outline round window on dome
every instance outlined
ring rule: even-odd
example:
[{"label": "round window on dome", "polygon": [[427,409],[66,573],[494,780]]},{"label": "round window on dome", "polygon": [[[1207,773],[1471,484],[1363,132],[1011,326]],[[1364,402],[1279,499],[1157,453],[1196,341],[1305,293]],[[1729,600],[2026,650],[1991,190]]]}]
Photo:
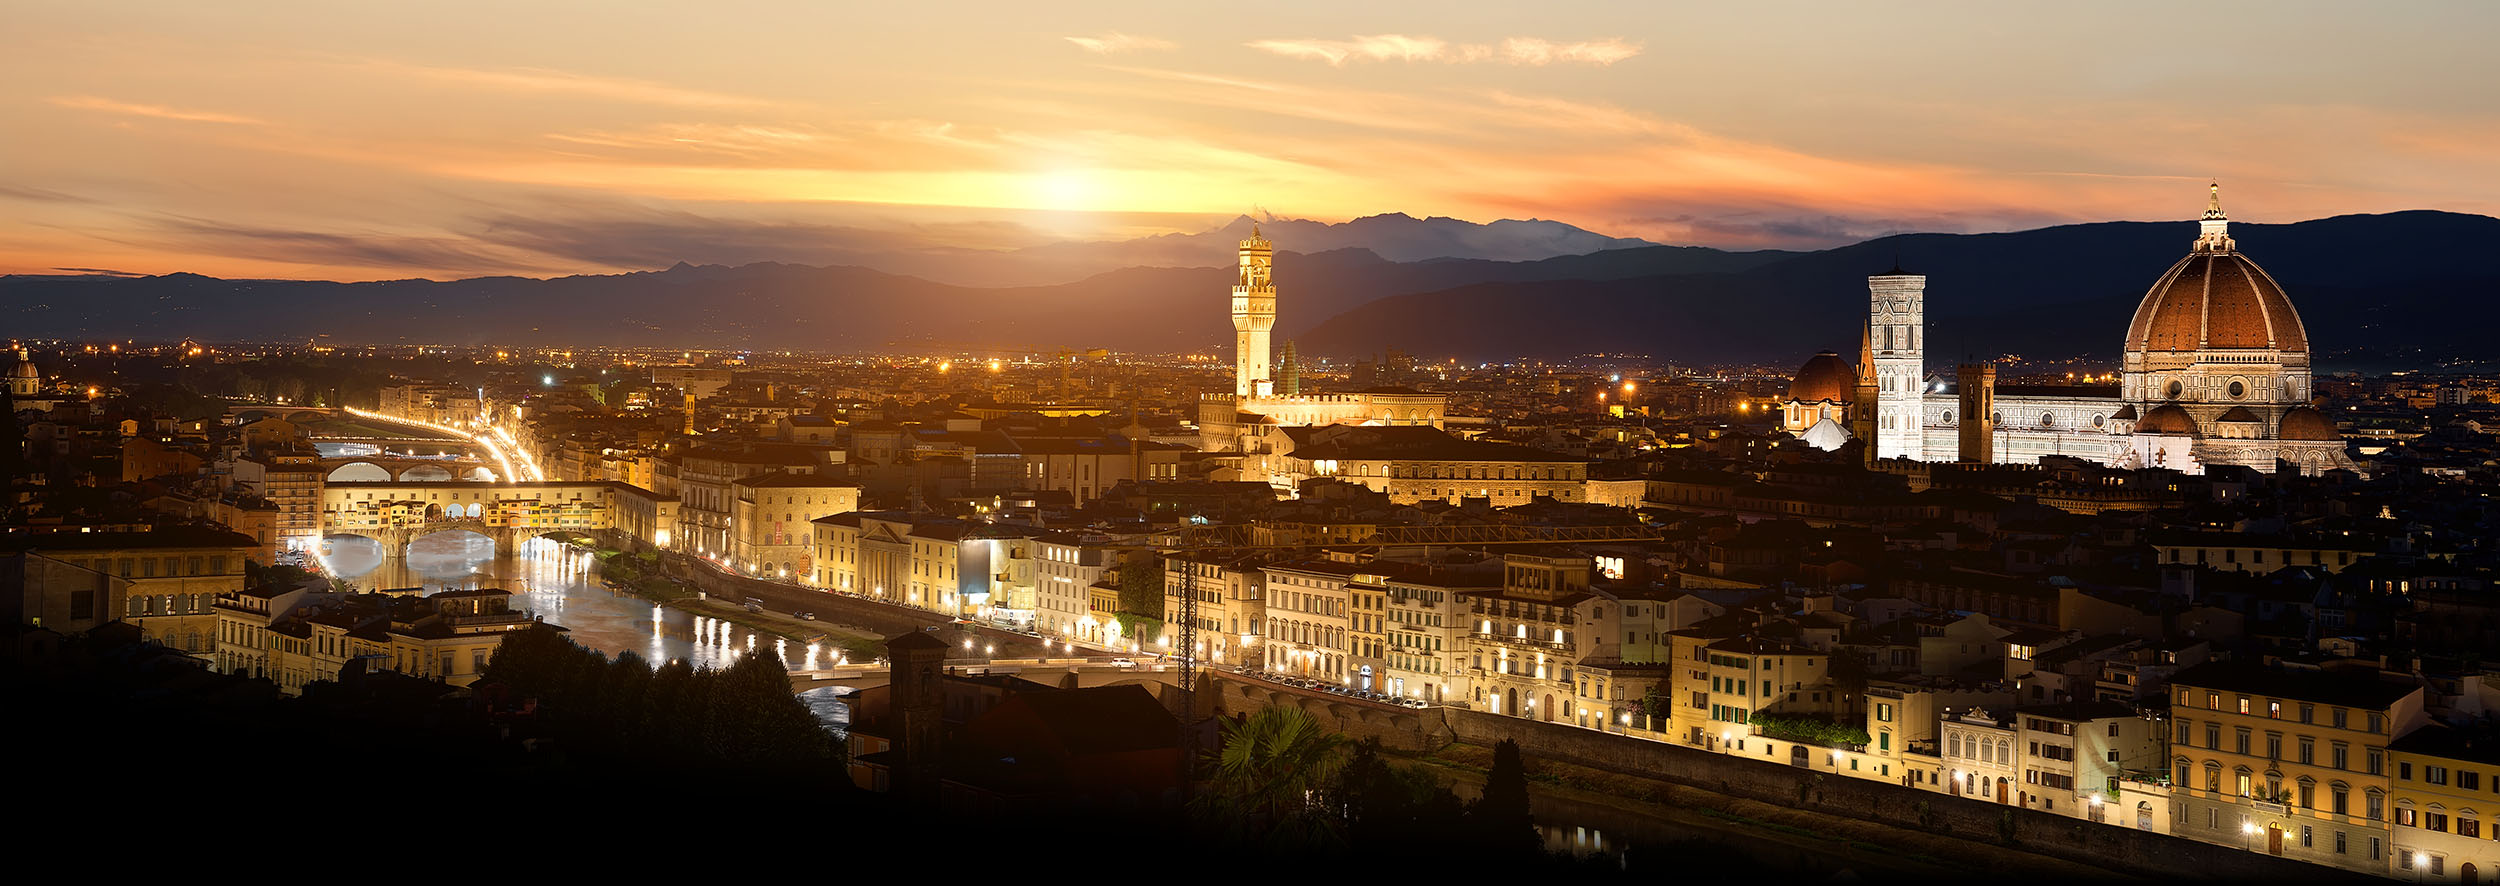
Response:
[{"label": "round window on dome", "polygon": [[2228,385],[2227,390],[2230,397],[2237,399],[2244,397],[2247,389],[2245,384],[2238,380],[2233,380]]},{"label": "round window on dome", "polygon": [[2176,399],[2182,396],[2185,389],[2184,382],[2177,380],[2173,380],[2168,385],[2166,389],[2166,396],[2171,399]]},{"label": "round window on dome", "polygon": [[2096,428],[2104,427],[2105,416],[2096,414],[2091,417],[2091,424]]}]

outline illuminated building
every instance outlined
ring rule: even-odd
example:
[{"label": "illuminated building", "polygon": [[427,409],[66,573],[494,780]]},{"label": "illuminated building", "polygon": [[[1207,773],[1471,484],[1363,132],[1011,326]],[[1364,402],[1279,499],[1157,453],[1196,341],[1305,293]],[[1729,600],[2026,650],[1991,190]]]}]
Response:
[{"label": "illuminated building", "polygon": [[2500,826],[2500,749],[2487,741],[2479,743],[2462,730],[2434,723],[2408,734],[2389,745],[2389,757],[2394,773],[2391,790],[2394,819],[2392,833],[2395,873],[2439,882],[2480,883],[2500,869],[2500,844],[2494,830]]},{"label": "illuminated building", "polygon": [[[2235,247],[2215,188],[2188,255],[2177,262],[2146,292],[2127,330],[2121,376],[2116,384],[1992,384],[1987,397],[1965,398],[1959,374],[1925,371],[1923,327],[1925,277],[1896,270],[1868,278],[1870,307],[1860,367],[1849,367],[1832,353],[1819,354],[1800,370],[1782,415],[1782,428],[1825,450],[1871,435],[1873,458],[2034,464],[2047,455],[2075,456],[2115,467],[2164,467],[2200,474],[2206,465],[2233,464],[2271,471],[2280,459],[2310,474],[2354,467],[2335,425],[2311,405],[2310,343],[2304,326],[2281,286]],[[1861,381],[1851,396],[1841,397],[1835,380],[1844,367],[1856,371]],[[1848,420],[1823,426],[1837,408]],[[1963,439],[1976,423],[1978,440]],[[1973,416],[1971,403],[1989,404]]]},{"label": "illuminated building", "polygon": [[0,594],[0,606],[19,622],[66,633],[81,632],[118,620],[137,627],[147,640],[205,657],[213,647],[215,598],[243,587],[246,562],[262,549],[251,537],[222,529],[170,525],[145,531],[99,532],[62,531],[10,537],[0,549],[0,567],[12,572],[12,593]]},{"label": "illuminated building", "polygon": [[2391,870],[2391,741],[2428,723],[2422,686],[2382,678],[2378,673],[2271,670],[2240,664],[2210,663],[2178,672],[2171,684],[2173,835],[2359,872],[2386,874]]},{"label": "illuminated building", "polygon": [[1442,428],[1447,396],[1398,387],[1375,387],[1349,392],[1304,395],[1298,365],[1293,374],[1295,391],[1277,392],[1270,338],[1276,315],[1278,294],[1273,276],[1273,246],[1255,231],[1240,244],[1238,276],[1232,294],[1232,318],[1236,332],[1235,383],[1232,393],[1208,393],[1200,398],[1198,424],[1203,450],[1249,454],[1273,453],[1280,442],[1271,435],[1278,426],[1347,424],[1352,425],[1416,425]]},{"label": "illuminated building", "polygon": [[847,480],[815,474],[773,472],[742,477],[731,482],[733,497],[729,556],[738,569],[760,576],[806,581],[814,572],[810,523],[821,517],[858,510],[860,484]]}]

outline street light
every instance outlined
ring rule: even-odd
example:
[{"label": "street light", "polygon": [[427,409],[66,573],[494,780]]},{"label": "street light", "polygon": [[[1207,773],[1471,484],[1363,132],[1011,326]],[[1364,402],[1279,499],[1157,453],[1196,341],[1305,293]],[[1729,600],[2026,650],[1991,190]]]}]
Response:
[{"label": "street light", "polygon": [[2244,837],[2244,851],[2253,851],[2253,837],[2257,830],[2257,828],[2253,823],[2243,822],[2242,830]]}]

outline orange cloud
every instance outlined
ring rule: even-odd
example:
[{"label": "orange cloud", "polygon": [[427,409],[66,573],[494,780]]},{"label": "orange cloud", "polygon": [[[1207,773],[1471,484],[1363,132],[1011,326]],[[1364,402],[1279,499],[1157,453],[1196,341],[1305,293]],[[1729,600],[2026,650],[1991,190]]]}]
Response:
[{"label": "orange cloud", "polygon": [[1639,45],[1617,38],[1579,42],[1560,42],[1530,37],[1512,37],[1495,44],[1452,43],[1436,37],[1385,34],[1354,37],[1346,40],[1318,39],[1267,39],[1248,42],[1248,47],[1290,58],[1323,61],[1335,67],[1350,61],[1386,61],[1463,63],[1487,61],[1518,65],[1539,66],[1557,63],[1574,63],[1607,66],[1639,54]]},{"label": "orange cloud", "polygon": [[366,59],[350,62],[350,66],[380,73],[490,91],[517,93],[546,93],[630,103],[705,108],[765,108],[787,106],[785,102],[745,95],[687,88],[638,79],[595,76],[541,68],[516,68],[494,69],[419,65],[387,60]]},{"label": "orange cloud", "polygon": [[245,116],[207,111],[184,109],[157,105],[126,102],[93,96],[63,96],[49,99],[49,103],[63,107],[124,115],[189,122],[247,125],[258,125],[264,121]]},{"label": "orange cloud", "polygon": [[1093,36],[1068,36],[1064,39],[1090,52],[1098,54],[1112,54],[1144,50],[1170,50],[1177,47],[1173,42],[1158,38],[1128,34],[1112,31]]}]

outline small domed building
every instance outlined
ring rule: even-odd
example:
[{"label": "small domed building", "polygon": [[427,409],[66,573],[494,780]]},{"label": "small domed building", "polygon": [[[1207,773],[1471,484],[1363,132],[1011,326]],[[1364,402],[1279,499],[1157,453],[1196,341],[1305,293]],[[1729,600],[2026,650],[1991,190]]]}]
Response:
[{"label": "small domed building", "polygon": [[9,378],[9,389],[12,397],[21,399],[36,397],[42,395],[43,377],[24,349],[20,348],[15,351],[16,360]]},{"label": "small domed building", "polygon": [[1793,378],[1782,406],[1781,428],[1820,449],[1834,450],[1851,438],[1848,429],[1849,412],[1858,380],[1856,367],[1833,351],[1822,351],[1807,361]]}]

